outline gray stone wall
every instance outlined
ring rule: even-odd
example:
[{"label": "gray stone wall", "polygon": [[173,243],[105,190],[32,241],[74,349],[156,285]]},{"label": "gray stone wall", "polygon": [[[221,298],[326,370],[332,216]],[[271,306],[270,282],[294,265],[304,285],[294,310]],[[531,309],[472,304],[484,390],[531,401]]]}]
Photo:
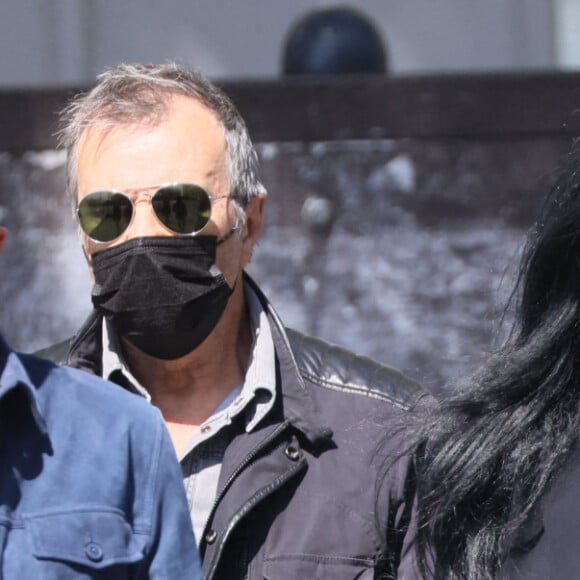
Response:
[{"label": "gray stone wall", "polygon": [[[570,144],[565,138],[452,139],[341,141],[313,143],[258,143],[263,180],[270,193],[266,208],[266,229],[248,270],[265,290],[289,326],[315,334],[396,367],[437,390],[479,362],[497,336],[497,321],[513,281],[513,275],[524,234],[551,179],[550,174]],[[90,308],[90,282],[64,187],[63,156],[53,151],[20,155],[0,154],[0,216],[12,235],[0,261],[1,329],[10,342],[19,350],[30,351],[69,336],[79,325]]]},{"label": "gray stone wall", "polygon": [[[563,140],[540,139],[466,140],[432,140],[362,141],[261,146],[264,178],[272,193],[267,208],[267,228],[251,270],[275,301],[284,319],[290,324],[397,367],[436,390],[480,362],[491,345],[502,337],[497,326],[512,286],[525,231],[532,222],[539,203],[552,179],[551,175],[569,144]],[[317,227],[316,216],[326,225]]]}]

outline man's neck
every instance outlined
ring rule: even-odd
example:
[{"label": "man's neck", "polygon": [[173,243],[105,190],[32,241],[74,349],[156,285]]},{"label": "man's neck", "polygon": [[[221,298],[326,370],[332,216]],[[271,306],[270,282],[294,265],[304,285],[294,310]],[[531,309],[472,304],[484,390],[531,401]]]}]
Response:
[{"label": "man's neck", "polygon": [[231,391],[243,383],[253,340],[250,323],[246,309],[242,285],[239,284],[231,297],[219,323],[207,339],[192,352],[182,358],[173,360],[163,360],[148,356],[124,340],[123,344],[126,362],[132,374],[150,394],[152,403],[160,409],[166,421],[170,423],[193,426],[198,426],[211,416],[215,410]]}]

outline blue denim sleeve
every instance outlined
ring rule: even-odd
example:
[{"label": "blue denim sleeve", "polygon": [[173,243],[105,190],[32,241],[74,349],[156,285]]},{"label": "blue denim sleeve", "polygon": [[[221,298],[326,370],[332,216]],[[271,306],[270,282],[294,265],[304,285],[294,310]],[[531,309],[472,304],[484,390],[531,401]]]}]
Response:
[{"label": "blue denim sleeve", "polygon": [[153,466],[155,482],[152,498],[152,538],[151,547],[147,561],[148,569],[140,578],[155,580],[202,580],[202,575],[198,550],[188,509],[181,471],[176,455],[164,422],[160,416],[159,421],[159,451],[157,459]]}]

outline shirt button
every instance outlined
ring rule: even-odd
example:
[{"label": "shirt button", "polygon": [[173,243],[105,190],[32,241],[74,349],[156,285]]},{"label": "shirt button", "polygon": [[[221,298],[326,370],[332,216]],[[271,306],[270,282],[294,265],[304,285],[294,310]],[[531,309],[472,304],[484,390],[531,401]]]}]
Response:
[{"label": "shirt button", "polygon": [[208,544],[213,544],[217,538],[217,533],[215,530],[211,529],[207,531],[205,535],[205,539]]},{"label": "shirt button", "polygon": [[201,432],[205,434],[205,433],[209,433],[212,429],[211,425],[205,425],[201,427]]},{"label": "shirt button", "polygon": [[284,452],[287,457],[292,461],[296,461],[300,459],[301,455],[300,451],[294,446],[290,445],[285,448]]},{"label": "shirt button", "polygon": [[100,545],[94,542],[91,542],[85,545],[84,551],[89,560],[95,562],[100,562],[103,558],[103,551]]}]

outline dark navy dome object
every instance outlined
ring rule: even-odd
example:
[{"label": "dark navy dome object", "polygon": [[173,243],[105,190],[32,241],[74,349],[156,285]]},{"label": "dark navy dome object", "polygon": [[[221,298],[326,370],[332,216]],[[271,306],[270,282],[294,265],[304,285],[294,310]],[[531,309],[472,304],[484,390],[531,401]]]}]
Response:
[{"label": "dark navy dome object", "polygon": [[288,75],[377,74],[386,73],[386,51],[381,37],[371,22],[358,12],[348,8],[332,8],[311,12],[297,22],[290,30],[287,36],[283,57],[283,74]]}]

